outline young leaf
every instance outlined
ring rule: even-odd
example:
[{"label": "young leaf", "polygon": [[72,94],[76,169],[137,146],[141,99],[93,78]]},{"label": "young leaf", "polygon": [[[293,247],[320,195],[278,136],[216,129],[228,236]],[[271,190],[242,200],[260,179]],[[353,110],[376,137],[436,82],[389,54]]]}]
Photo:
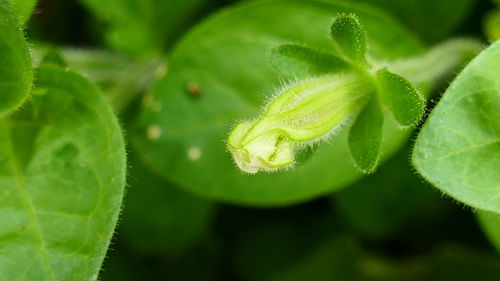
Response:
[{"label": "young leaf", "polygon": [[356,167],[361,171],[365,173],[370,173],[374,172],[379,162],[382,138],[382,130],[384,118],[383,113],[376,98],[372,98],[359,115],[350,130],[348,140],[350,152],[354,160]]},{"label": "young leaf", "polygon": [[432,112],[418,136],[413,153],[413,161],[419,173],[439,189],[457,200],[476,208],[493,212],[500,213],[500,201],[498,200],[500,176],[499,170],[500,164],[500,85],[498,81],[498,73],[500,73],[500,41],[485,50],[468,65],[451,84],[436,107]]},{"label": "young leaf", "polygon": [[9,113],[18,108],[25,100],[30,90],[32,82],[32,70],[31,61],[28,50],[27,44],[22,31],[20,28],[17,18],[13,13],[9,2],[5,0],[0,0],[0,92],[0,115]]},{"label": "young leaf", "polygon": [[379,96],[382,101],[392,114],[397,122],[402,126],[414,126],[420,121],[425,109],[425,102],[424,98],[416,88],[408,81],[404,78],[385,69],[382,69],[377,72],[376,76],[380,87]]},{"label": "young leaf", "polygon": [[52,66],[38,68],[37,88],[30,102],[20,111],[0,121],[0,231],[0,280],[13,280],[21,277],[25,280],[95,280],[107,249],[116,224],[123,196],[126,164],[124,143],[118,123],[109,106],[93,85],[81,76]]},{"label": "young leaf", "polygon": [[308,47],[292,44],[287,44],[274,48],[271,53],[270,62],[280,73],[292,78],[303,78],[325,74],[350,69],[351,67],[347,62],[340,58],[331,54],[315,50]]},{"label": "young leaf", "polygon": [[365,30],[356,16],[344,14],[336,17],[331,27],[331,36],[341,53],[347,57],[350,60],[359,65],[365,65],[366,37]]}]

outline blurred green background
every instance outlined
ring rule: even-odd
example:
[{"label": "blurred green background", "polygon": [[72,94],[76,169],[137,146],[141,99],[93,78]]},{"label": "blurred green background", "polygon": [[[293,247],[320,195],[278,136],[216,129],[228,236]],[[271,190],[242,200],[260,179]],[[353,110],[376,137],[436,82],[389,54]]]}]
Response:
[{"label": "blurred green background", "polygon": [[[491,281],[500,280],[500,258],[483,233],[472,210],[447,198],[414,173],[409,163],[411,141],[383,164],[378,171],[337,192],[303,203],[271,208],[254,208],[219,202],[189,193],[148,168],[140,160],[134,148],[129,148],[129,171],[127,192],[120,222],[103,267],[100,280],[145,280],[202,281],[206,280],[279,281],[291,280],[310,281],[334,280],[345,281],[366,280],[370,281],[447,280]],[[144,96],[150,89],[151,82],[169,71],[170,55],[176,44],[192,28],[217,13],[228,13],[233,6],[243,4],[235,0],[141,0],[40,0],[25,31],[29,40],[47,46],[33,51],[39,59],[56,46],[64,46],[60,51],[70,66],[82,72],[98,83],[114,104],[126,128],[136,114]],[[426,47],[456,36],[468,36],[487,42],[498,35],[495,3],[483,0],[351,0],[383,9],[405,25]],[[270,11],[279,17],[280,11]]]}]

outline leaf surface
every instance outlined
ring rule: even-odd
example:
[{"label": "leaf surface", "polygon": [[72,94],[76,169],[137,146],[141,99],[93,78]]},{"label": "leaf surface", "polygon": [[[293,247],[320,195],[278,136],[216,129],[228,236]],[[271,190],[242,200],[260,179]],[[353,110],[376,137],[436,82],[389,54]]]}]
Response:
[{"label": "leaf surface", "polygon": [[316,75],[328,74],[328,73],[345,70],[352,68],[349,64],[340,58],[332,54],[312,49],[308,47],[302,46],[295,44],[284,44],[273,49],[271,53],[270,60],[271,64],[275,67],[277,71],[283,74],[288,78],[305,78]]},{"label": "leaf surface", "polygon": [[348,140],[350,152],[357,167],[364,173],[371,173],[375,171],[380,157],[380,152],[382,140],[382,134],[384,118],[383,112],[375,98],[372,98],[359,115],[353,124],[350,130]]},{"label": "leaf surface", "polygon": [[53,66],[38,68],[36,93],[22,110],[0,121],[0,220],[0,280],[95,280],[112,236],[122,201],[125,179],[125,152],[123,138],[117,121],[110,108],[92,84],[79,75]]},{"label": "leaf surface", "polygon": [[365,64],[366,40],[366,34],[357,17],[351,14],[351,15],[342,14],[336,17],[331,27],[331,36],[333,40],[342,54],[355,63],[361,65]]},{"label": "leaf surface", "polygon": [[378,71],[376,75],[380,88],[379,97],[392,114],[398,123],[403,126],[412,126],[417,124],[421,119],[425,109],[425,99],[413,85],[403,77],[383,69]]},{"label": "leaf surface", "polygon": [[413,154],[413,161],[419,173],[440,190],[457,200],[473,207],[493,212],[500,214],[500,82],[498,75],[500,71],[500,42],[496,42],[477,57],[460,73],[447,90],[440,101],[427,120],[418,136]]}]

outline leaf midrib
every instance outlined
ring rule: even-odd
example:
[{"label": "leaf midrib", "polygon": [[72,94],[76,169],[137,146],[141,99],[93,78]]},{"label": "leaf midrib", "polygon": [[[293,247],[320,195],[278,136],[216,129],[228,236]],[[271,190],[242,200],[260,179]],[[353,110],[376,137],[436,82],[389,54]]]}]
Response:
[{"label": "leaf midrib", "polygon": [[22,199],[25,206],[24,206],[33,226],[38,242],[43,265],[48,275],[49,280],[55,281],[54,274],[52,268],[49,263],[48,254],[47,256],[45,241],[40,225],[37,215],[36,215],[34,206],[26,186],[24,177],[18,160],[14,149],[10,126],[7,124],[5,131],[7,135],[7,145],[8,151],[11,155],[11,163],[14,171],[15,181],[18,188],[17,189],[20,193]]}]

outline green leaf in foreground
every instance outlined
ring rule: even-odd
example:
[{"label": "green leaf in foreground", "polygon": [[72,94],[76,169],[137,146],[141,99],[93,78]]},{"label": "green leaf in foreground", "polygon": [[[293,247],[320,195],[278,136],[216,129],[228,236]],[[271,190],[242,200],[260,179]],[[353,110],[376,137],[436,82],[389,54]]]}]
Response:
[{"label": "green leaf in foreground", "polygon": [[31,61],[28,50],[27,44],[22,31],[20,28],[17,17],[13,14],[11,6],[9,2],[5,0],[0,0],[0,115],[9,113],[16,109],[24,102],[30,91],[32,82],[32,70]]},{"label": "green leaf in foreground", "polygon": [[52,66],[38,68],[37,88],[33,97],[22,110],[0,122],[0,280],[95,280],[107,249],[117,220],[123,196],[126,169],[124,143],[118,123],[108,105],[93,85],[80,75]]},{"label": "green leaf in foreground", "polygon": [[499,171],[500,163],[500,81],[498,77],[500,70],[500,41],[485,50],[468,65],[451,84],[423,127],[417,139],[413,155],[413,161],[419,173],[439,189],[453,198],[473,207],[493,212],[500,213],[500,175]]},{"label": "green leaf in foreground", "polygon": [[370,102],[366,106],[359,115],[350,130],[348,139],[350,152],[353,157],[356,166],[362,171],[366,173],[370,173],[374,171],[380,158],[380,146],[382,142],[382,134],[384,117],[382,111],[376,98],[372,98]]}]

